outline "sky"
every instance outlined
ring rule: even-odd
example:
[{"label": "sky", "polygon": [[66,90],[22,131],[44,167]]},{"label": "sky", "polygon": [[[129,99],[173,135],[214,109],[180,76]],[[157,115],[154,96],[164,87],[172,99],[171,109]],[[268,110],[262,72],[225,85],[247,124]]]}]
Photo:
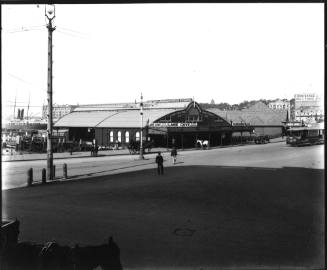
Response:
[{"label": "sky", "polygon": [[[217,4],[154,4],[56,5],[55,30],[53,34],[53,104],[83,104],[129,102],[139,101],[141,92],[145,100],[176,98],[194,98],[198,102],[209,102],[213,99],[216,103],[225,102],[233,104],[248,100],[284,98],[291,99],[298,93],[324,93],[324,4]],[[16,108],[26,108],[30,103],[29,114],[33,116],[41,116],[42,105],[47,103],[47,65],[48,35],[44,13],[45,5],[2,5],[2,116],[13,114],[16,99]]]}]

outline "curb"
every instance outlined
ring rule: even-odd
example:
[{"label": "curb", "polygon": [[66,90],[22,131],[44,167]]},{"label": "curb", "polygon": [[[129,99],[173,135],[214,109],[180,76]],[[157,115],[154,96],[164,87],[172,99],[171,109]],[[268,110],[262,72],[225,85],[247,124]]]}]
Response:
[{"label": "curb", "polygon": [[[240,144],[221,146],[209,147],[209,149],[201,149],[196,148],[184,149],[180,149],[178,150],[182,152],[187,151],[197,151],[206,150],[217,149],[228,148],[244,146],[257,145],[255,144],[249,143],[247,144]],[[14,162],[33,161],[46,160],[47,158],[45,157],[43,158],[23,159],[2,160],[0,161],[4,162]],[[88,158],[92,157],[88,155],[77,156],[71,155],[73,156],[68,155],[70,156],[62,157],[54,157],[54,159],[58,160],[62,159],[81,158]],[[104,155],[99,155],[95,158],[99,157],[118,156],[129,156],[132,154],[126,153],[114,153],[116,154]],[[276,143],[285,142],[285,140],[282,140],[278,141],[270,141],[270,143]],[[148,153],[144,153],[144,155],[151,154],[155,154],[159,152],[157,151],[156,151]],[[160,150],[160,152],[170,152],[169,148],[167,151],[167,149],[165,150]]]}]

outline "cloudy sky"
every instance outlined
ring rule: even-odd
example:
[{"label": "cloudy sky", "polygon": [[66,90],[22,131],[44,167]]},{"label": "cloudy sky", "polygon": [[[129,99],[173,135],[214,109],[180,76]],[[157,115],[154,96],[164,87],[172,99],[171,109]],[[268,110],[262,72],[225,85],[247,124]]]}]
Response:
[{"label": "cloudy sky", "polygon": [[[212,98],[216,103],[227,102],[232,104],[255,99],[293,98],[295,93],[324,92],[324,4],[128,4],[116,5],[56,5],[55,30],[53,34],[53,102],[59,104],[79,104],[125,102],[132,102],[138,100],[142,91],[145,100],[157,99],[194,97],[197,102],[210,102]],[[30,113],[41,116],[41,104],[46,104],[47,70],[47,32],[43,5],[2,5],[2,107],[4,115],[12,113],[15,97],[17,106],[26,107],[30,99]]]}]

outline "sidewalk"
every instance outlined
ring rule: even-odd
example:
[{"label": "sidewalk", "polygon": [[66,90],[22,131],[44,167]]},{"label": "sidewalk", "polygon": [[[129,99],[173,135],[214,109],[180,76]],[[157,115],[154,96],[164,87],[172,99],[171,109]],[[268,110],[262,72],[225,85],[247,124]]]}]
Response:
[{"label": "sidewalk", "polygon": [[[47,160],[47,153],[30,153],[26,152],[21,154],[19,152],[12,155],[11,156],[10,151],[4,154],[3,150],[2,157],[2,162],[19,161]],[[85,152],[73,152],[71,156],[70,152],[54,153],[53,156],[54,159],[61,159],[80,158],[84,158],[91,157],[90,151]],[[123,149],[119,150],[104,150],[98,152],[98,157],[110,156],[125,155],[130,155],[128,149]],[[157,153],[158,151],[163,152],[167,152],[167,148],[152,148],[150,154]],[[280,136],[280,138],[271,139],[269,143],[285,142],[286,138],[284,136],[283,140]],[[242,145],[227,145],[223,146],[211,147],[211,149],[216,149],[221,148],[241,146]],[[179,151],[183,151],[200,150],[195,148],[185,149],[183,150],[179,149]],[[245,145],[252,145],[250,144],[242,144]],[[145,155],[149,154],[146,151]],[[136,156],[138,155],[133,155]]]},{"label": "sidewalk", "polygon": [[[9,152],[5,154],[2,154],[2,161],[4,162],[17,161],[25,161],[42,160],[46,160],[47,158],[47,153],[30,153],[26,152],[21,154],[18,152],[11,155],[9,149]],[[71,156],[70,152],[53,153],[53,158],[55,159],[59,159],[82,158],[86,158],[91,157],[91,155],[90,151],[85,151],[83,152],[73,152]],[[128,149],[123,149],[119,150],[109,150],[99,151],[97,157],[111,156],[126,155],[131,155]],[[168,150],[164,148],[153,148],[150,153],[155,153],[159,151],[164,152]],[[146,151],[145,155],[149,154]],[[135,157],[139,154],[134,154]]]}]

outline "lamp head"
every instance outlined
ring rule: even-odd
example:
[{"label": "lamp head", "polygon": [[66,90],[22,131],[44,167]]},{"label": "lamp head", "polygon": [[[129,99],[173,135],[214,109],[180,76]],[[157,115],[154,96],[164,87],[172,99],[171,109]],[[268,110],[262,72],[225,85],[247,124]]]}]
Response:
[{"label": "lamp head", "polygon": [[55,15],[55,5],[53,4],[49,4],[45,5],[45,16],[50,20],[54,19]]}]

